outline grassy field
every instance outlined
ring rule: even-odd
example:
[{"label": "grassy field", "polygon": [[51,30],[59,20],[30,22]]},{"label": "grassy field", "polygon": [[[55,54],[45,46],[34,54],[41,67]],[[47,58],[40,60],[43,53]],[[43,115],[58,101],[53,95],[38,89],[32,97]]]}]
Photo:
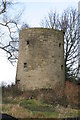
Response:
[{"label": "grassy field", "polygon": [[10,96],[8,97],[3,98],[2,111],[4,113],[6,113],[10,115],[14,116],[18,118],[63,118],[74,117],[78,117],[80,110],[70,108],[70,107],[69,105],[66,109],[64,106],[60,106],[59,104],[55,106],[54,106],[50,104],[44,103],[44,101],[42,101],[34,99],[29,99],[31,100],[25,99],[26,98],[20,96],[12,98],[14,97]]}]

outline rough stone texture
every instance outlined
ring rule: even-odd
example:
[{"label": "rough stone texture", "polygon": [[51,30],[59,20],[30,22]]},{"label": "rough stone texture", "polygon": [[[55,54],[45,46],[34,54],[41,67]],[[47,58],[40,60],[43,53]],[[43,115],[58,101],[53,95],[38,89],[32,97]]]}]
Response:
[{"label": "rough stone texture", "polygon": [[63,72],[65,71],[64,64],[64,36],[63,31],[53,30],[55,29],[39,28],[27,28],[29,29],[24,29],[20,31],[19,46],[18,64],[17,69],[16,82],[22,90],[32,90],[45,88],[46,89],[55,89],[56,92],[61,94],[64,88],[65,73]]}]

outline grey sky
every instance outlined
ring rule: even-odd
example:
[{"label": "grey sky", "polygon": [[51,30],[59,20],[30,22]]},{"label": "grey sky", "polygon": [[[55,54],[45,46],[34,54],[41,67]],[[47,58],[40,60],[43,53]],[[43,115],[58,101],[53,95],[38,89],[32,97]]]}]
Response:
[{"label": "grey sky", "polygon": [[[76,0],[72,0],[73,2],[69,1],[68,3],[67,0],[65,0],[65,2],[62,0],[58,0],[55,2],[48,2],[49,1],[47,0],[47,2],[43,2],[39,2],[40,0],[37,2],[25,2],[24,9],[25,7],[25,9],[22,20],[26,22],[27,23],[29,23],[32,27],[37,26],[37,27],[40,26],[41,19],[43,19],[46,15],[47,17],[47,15],[51,9],[52,10],[59,12],[57,13],[62,13],[63,10],[68,8],[69,7],[73,7],[77,8],[77,6],[78,2],[74,2]],[[19,1],[21,0],[17,0]],[[53,1],[55,0],[51,0]]]}]

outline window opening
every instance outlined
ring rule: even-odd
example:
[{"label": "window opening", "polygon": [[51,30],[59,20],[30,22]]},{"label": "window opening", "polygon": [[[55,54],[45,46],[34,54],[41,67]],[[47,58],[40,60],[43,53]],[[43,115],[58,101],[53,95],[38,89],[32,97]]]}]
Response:
[{"label": "window opening", "polygon": [[27,45],[29,45],[29,41],[27,41]]},{"label": "window opening", "polygon": [[20,80],[17,80],[16,82],[17,88],[20,88]]},{"label": "window opening", "polygon": [[27,63],[24,63],[24,68],[27,68]]},{"label": "window opening", "polygon": [[63,65],[61,65],[61,70],[63,70]]},{"label": "window opening", "polygon": [[59,47],[61,47],[61,43],[59,43]]}]

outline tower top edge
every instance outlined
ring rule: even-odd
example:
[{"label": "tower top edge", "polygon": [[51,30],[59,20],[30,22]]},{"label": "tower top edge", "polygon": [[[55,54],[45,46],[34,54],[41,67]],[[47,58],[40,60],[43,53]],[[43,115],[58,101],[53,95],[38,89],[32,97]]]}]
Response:
[{"label": "tower top edge", "polygon": [[25,28],[21,30],[20,29],[20,33],[22,31],[28,31],[29,30],[33,31],[36,30],[34,31],[39,30],[42,31],[40,30],[44,31],[48,30],[57,32],[61,32],[64,33],[64,31],[63,30],[59,30],[51,28],[47,28],[39,27],[34,27],[30,28]]}]

